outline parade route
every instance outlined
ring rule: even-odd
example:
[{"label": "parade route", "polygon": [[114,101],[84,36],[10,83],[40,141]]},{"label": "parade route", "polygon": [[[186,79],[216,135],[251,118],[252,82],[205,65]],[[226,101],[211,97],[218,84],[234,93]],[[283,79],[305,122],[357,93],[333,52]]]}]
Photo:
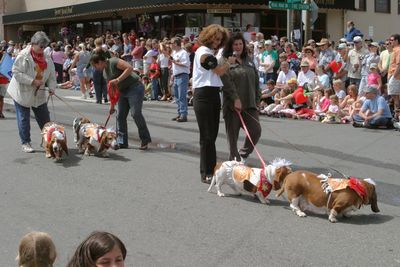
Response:
[{"label": "parade route", "polygon": [[[178,123],[170,120],[177,114],[175,104],[155,101],[144,102],[143,111],[153,140],[148,151],[140,151],[137,130],[130,116],[128,120],[130,149],[110,151],[110,158],[86,157],[76,153],[71,127],[73,118],[79,116],[56,98],[53,106],[49,103],[51,118],[66,126],[70,155],[59,164],[45,158],[40,142],[40,133],[35,120],[31,119],[32,143],[37,152],[29,155],[21,152],[12,101],[6,99],[6,119],[0,121],[1,175],[0,201],[2,237],[0,266],[13,266],[19,240],[27,231],[38,230],[48,232],[53,238],[59,254],[55,266],[65,266],[80,241],[95,229],[113,232],[124,241],[128,251],[125,266],[400,266],[399,231],[400,223],[400,157],[398,150],[400,132],[392,130],[355,129],[350,125],[328,125],[315,122],[261,117],[262,135],[257,147],[267,162],[277,157],[283,157],[293,162],[293,168],[338,175],[332,168],[343,174],[365,178],[373,178],[377,183],[379,213],[373,214],[369,205],[360,209],[349,219],[341,219],[335,224],[329,223],[327,215],[311,215],[305,218],[298,217],[290,210],[287,200],[271,195],[271,205],[266,206],[249,196],[219,198],[215,193],[207,193],[208,185],[200,183],[198,131],[193,109],[189,110],[188,123]],[[94,104],[92,99],[81,100],[77,91],[57,90],[58,94],[74,108],[95,122],[104,123],[109,106]],[[227,160],[228,150],[224,124],[221,116],[220,132],[217,141],[218,160]],[[253,152],[249,162],[252,166],[260,166],[257,157]],[[115,127],[114,115],[108,124]],[[224,191],[232,192],[226,185]],[[244,133],[238,140],[243,141]]]}]

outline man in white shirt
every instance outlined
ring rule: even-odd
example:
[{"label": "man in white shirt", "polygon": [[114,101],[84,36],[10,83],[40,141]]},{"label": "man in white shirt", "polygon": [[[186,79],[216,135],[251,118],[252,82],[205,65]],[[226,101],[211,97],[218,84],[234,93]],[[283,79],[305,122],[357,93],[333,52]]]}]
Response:
[{"label": "man in white shirt", "polygon": [[279,73],[277,80],[276,87],[279,88],[284,88],[287,83],[287,81],[291,79],[292,78],[297,78],[295,73],[294,71],[289,69],[289,65],[287,61],[285,61],[281,63],[281,70]]},{"label": "man in white shirt", "polygon": [[309,84],[313,82],[315,75],[315,73],[314,72],[310,70],[308,61],[302,61],[300,67],[301,67],[301,71],[298,74],[298,80],[297,78],[298,84],[299,86],[303,86],[306,82],[307,83]]},{"label": "man in white shirt", "polygon": [[171,47],[173,51],[171,58],[172,66],[173,82],[173,86],[174,96],[178,107],[177,111],[179,116],[173,118],[172,120],[179,122],[186,122],[187,120],[188,109],[187,106],[187,94],[189,83],[190,63],[189,54],[181,46],[181,39],[177,37],[171,38]]},{"label": "man in white shirt", "polygon": [[348,61],[349,65],[348,76],[349,79],[351,84],[356,84],[357,88],[359,87],[361,80],[361,63],[363,59],[363,58],[367,53],[367,52],[363,47],[362,39],[360,36],[356,36],[353,40],[354,45],[354,49],[350,50],[348,56]]}]

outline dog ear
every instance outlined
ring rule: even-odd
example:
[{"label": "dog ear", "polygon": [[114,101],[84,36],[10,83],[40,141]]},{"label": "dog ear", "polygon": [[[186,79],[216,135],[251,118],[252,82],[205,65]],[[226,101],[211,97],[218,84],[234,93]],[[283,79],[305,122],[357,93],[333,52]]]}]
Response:
[{"label": "dog ear", "polygon": [[67,145],[66,140],[62,140],[64,141],[61,141],[61,147],[63,148],[61,149],[65,151],[66,155],[69,155],[68,149]]},{"label": "dog ear", "polygon": [[377,204],[377,197],[376,190],[374,185],[368,182],[362,181],[363,184],[366,190],[367,196],[365,199],[363,204],[366,205],[370,204],[371,206],[371,210],[376,213],[380,211]]},{"label": "dog ear", "polygon": [[291,170],[290,168],[286,166],[282,166],[282,167],[276,169],[275,174],[275,178],[273,181],[273,182],[272,186],[275,191],[280,189],[286,176],[291,172]]}]

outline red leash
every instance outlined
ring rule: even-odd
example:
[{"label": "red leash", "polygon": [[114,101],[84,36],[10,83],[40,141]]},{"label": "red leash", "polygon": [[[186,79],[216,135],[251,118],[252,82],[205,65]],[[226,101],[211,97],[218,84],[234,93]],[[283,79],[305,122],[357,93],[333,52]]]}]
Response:
[{"label": "red leash", "polygon": [[[110,82],[108,82],[107,90],[111,105],[115,106],[119,99],[120,94],[119,93],[119,89],[117,84],[114,84]],[[104,126],[106,128],[107,125],[111,116],[111,114],[109,113]]]},{"label": "red leash", "polygon": [[247,137],[250,141],[253,146],[254,149],[260,160],[262,164],[263,168],[264,169],[266,165],[261,155],[255,145],[252,139],[248,130],[241,114],[237,109],[235,109],[240,119],[242,125]]},{"label": "red leash", "polygon": [[269,181],[267,177],[265,175],[265,168],[266,166],[264,161],[261,155],[255,145],[251,137],[240,111],[239,111],[235,109],[240,119],[243,128],[245,132],[247,137],[250,141],[260,160],[262,164],[262,170],[260,174],[260,182],[258,186],[258,190],[262,193],[264,197],[268,196],[272,189],[272,185]]}]

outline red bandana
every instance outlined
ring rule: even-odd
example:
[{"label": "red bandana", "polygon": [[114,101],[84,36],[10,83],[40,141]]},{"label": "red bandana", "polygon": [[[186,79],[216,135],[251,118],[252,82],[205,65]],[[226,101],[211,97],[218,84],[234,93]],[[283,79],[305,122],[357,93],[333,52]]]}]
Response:
[{"label": "red bandana", "polygon": [[40,54],[34,52],[33,48],[32,46],[30,52],[32,57],[34,61],[40,68],[43,72],[47,67],[47,63],[46,60],[44,56],[44,53]]},{"label": "red bandana", "polygon": [[262,169],[260,173],[260,181],[258,185],[258,191],[259,191],[263,194],[264,198],[268,196],[271,191],[272,187],[272,184],[270,183],[265,175],[265,169]]},{"label": "red bandana", "polygon": [[363,201],[365,200],[366,196],[366,190],[364,186],[359,179],[352,177],[350,177],[349,180],[349,188],[350,188],[356,192]]}]

